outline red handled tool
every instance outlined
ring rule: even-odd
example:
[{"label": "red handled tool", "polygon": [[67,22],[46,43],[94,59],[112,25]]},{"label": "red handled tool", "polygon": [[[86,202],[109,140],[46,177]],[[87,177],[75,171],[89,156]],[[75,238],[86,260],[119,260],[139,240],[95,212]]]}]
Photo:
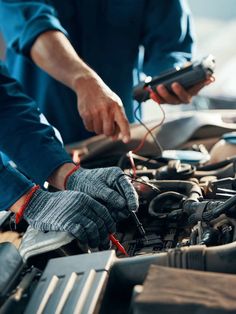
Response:
[{"label": "red handled tool", "polygon": [[110,234],[109,237],[109,238],[113,244],[113,245],[117,247],[118,251],[119,251],[124,254],[124,255],[128,257],[129,256],[127,252],[123,246],[121,244],[118,239],[116,239],[114,235]]}]

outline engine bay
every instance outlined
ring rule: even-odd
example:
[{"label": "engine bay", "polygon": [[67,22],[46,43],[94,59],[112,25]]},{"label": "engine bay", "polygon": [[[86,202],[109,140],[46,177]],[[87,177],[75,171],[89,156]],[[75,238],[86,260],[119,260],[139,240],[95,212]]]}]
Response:
[{"label": "engine bay", "polygon": [[[35,230],[23,221],[18,225],[16,231],[20,238],[20,244],[17,251],[11,254],[15,255],[19,254],[17,269],[18,278],[13,280],[7,289],[7,292],[3,291],[0,297],[1,304],[5,304],[16,288],[24,278],[33,272],[32,278],[28,281],[33,288],[28,289],[18,308],[17,313],[23,313],[27,307],[29,313],[37,313],[31,308],[36,301],[42,302],[34,296],[40,286],[47,283],[45,272],[50,268],[50,278],[54,278],[55,274],[60,269],[67,269],[67,261],[73,265],[68,258],[81,264],[82,270],[90,265],[90,260],[99,256],[104,263],[104,269],[110,259],[122,269],[123,265],[127,265],[127,269],[122,273],[121,288],[127,276],[127,294],[121,310],[117,309],[116,313],[128,313],[127,304],[131,302],[131,286],[138,282],[143,282],[148,265],[154,260],[160,258],[161,264],[173,267],[226,272],[234,272],[233,266],[225,269],[222,265],[212,263],[213,258],[209,256],[210,262],[204,264],[204,253],[194,261],[188,249],[210,248],[214,251],[216,247],[220,249],[232,245],[236,239],[236,158],[234,154],[218,161],[210,162],[212,158],[209,147],[205,147],[199,140],[192,144],[177,150],[163,150],[161,155],[149,154],[132,154],[135,170],[127,153],[120,154],[108,165],[119,166],[132,183],[139,196],[139,207],[136,213],[130,213],[129,218],[117,223],[116,237],[129,255],[129,259],[123,254],[111,243],[111,249],[116,251],[100,252],[99,248],[93,249],[83,246],[72,236],[65,232],[49,232],[45,233]],[[109,313],[109,300],[113,298],[115,304],[116,289],[112,275],[107,284],[113,286],[114,297],[106,293],[99,313]],[[0,228],[3,233],[12,230],[11,216],[8,212],[0,221]],[[96,158],[85,162],[85,167],[105,166],[107,159],[103,158],[98,166]],[[140,279],[131,279],[132,267],[137,270],[136,275]],[[188,254],[190,255],[188,262],[183,262]],[[167,255],[168,263],[161,260]],[[44,313],[53,313],[48,308]],[[13,268],[9,275],[17,271]],[[107,270],[112,274],[116,271],[111,270]],[[10,313],[8,310],[0,313]],[[87,313],[87,309],[80,313]],[[94,291],[92,298],[96,296]],[[58,275],[60,279],[64,276]],[[15,313],[13,308],[11,314]],[[0,285],[5,283],[0,281]],[[62,311],[57,313],[67,313]]]},{"label": "engine bay", "polygon": [[[143,238],[131,217],[128,221],[118,224],[117,231],[118,237],[130,256],[136,256],[146,254],[153,254],[167,251],[168,249],[196,245],[216,246],[230,243],[235,240],[235,222],[236,204],[234,171],[236,159],[232,158],[220,163],[209,166],[199,166],[191,164],[183,163],[178,160],[167,160],[165,165],[159,166],[161,164],[157,162],[154,169],[153,164],[150,168],[145,165],[139,165],[136,179],[131,179],[135,188],[139,195],[140,205],[137,214],[146,232],[146,236]],[[130,174],[131,170],[126,168],[125,172]]]},{"label": "engine bay", "polygon": [[[132,169],[125,167],[124,172],[130,179],[139,196],[139,207],[135,215],[138,219],[134,219],[133,214],[127,219],[117,223],[116,237],[123,246],[130,257],[162,253],[174,248],[179,248],[197,245],[214,246],[223,245],[235,241],[236,211],[236,202],[234,170],[236,165],[236,158],[232,157],[218,163],[210,165],[196,165],[176,160],[158,160],[143,158],[139,163],[135,179],[132,175]],[[27,262],[42,269],[50,258],[99,251],[81,245],[70,234],[54,232],[42,233],[29,227],[24,234],[19,250]],[[126,256],[120,252],[116,251],[117,257],[122,258]],[[144,229],[145,234],[140,233],[140,226]],[[115,245],[110,248],[116,249]]]}]

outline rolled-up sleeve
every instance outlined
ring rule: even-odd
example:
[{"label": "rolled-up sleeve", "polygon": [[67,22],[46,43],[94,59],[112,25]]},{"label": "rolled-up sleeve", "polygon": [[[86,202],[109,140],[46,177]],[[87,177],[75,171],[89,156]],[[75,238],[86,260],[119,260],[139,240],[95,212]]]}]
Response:
[{"label": "rolled-up sleeve", "polygon": [[0,13],[1,27],[6,41],[8,45],[17,52],[28,56],[30,55],[30,51],[33,44],[39,35],[44,32],[51,30],[57,30],[63,33],[68,36],[67,32],[62,26],[57,18],[57,14],[54,8],[48,4],[48,1],[32,0],[33,1],[24,0],[26,1],[14,0],[0,0]]},{"label": "rolled-up sleeve", "polygon": [[54,131],[52,127],[48,125],[40,123],[40,113],[35,104],[32,100],[23,94],[19,85],[16,81],[9,77],[5,67],[0,62],[0,150],[11,158],[16,164],[20,170],[36,183],[42,185],[57,167],[67,162],[72,162],[70,157],[63,148],[61,143],[56,139]]},{"label": "rolled-up sleeve", "polygon": [[178,65],[181,65],[191,59],[192,55],[194,39],[192,20],[189,8],[185,0],[150,0],[146,8],[143,28],[142,43],[145,49],[144,58],[144,66],[143,70],[145,74],[153,76]]}]

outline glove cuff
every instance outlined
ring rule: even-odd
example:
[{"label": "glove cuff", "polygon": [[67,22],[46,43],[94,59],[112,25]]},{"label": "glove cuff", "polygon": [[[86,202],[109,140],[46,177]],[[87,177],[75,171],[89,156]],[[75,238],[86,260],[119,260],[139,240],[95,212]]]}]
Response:
[{"label": "glove cuff", "polygon": [[23,205],[20,207],[15,216],[15,221],[17,225],[20,221],[22,217],[27,206],[36,190],[37,190],[41,187],[38,185],[33,186],[28,192],[27,192],[25,200]]},{"label": "glove cuff", "polygon": [[67,188],[67,182],[70,176],[80,168],[80,165],[75,166],[72,170],[69,171],[65,178],[64,183],[64,187],[66,191]]}]

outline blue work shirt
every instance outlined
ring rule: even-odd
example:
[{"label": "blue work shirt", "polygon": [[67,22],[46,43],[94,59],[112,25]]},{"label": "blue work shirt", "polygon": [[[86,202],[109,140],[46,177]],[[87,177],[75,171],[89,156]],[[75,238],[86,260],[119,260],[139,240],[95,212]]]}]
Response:
[{"label": "blue work shirt", "polygon": [[[139,64],[139,71],[152,76],[175,66],[182,64],[191,58],[193,39],[190,12],[185,0],[52,0],[48,1],[38,0],[25,1],[15,0],[1,0],[0,15],[3,33],[7,46],[7,64],[11,74],[22,83],[25,92],[35,100],[50,123],[59,130],[65,143],[69,143],[84,139],[92,135],[85,130],[77,109],[77,100],[74,92],[51,77],[34,65],[30,57],[30,51],[34,42],[41,33],[51,30],[57,30],[63,32],[69,39],[80,57],[99,74],[108,86],[119,95],[123,102],[129,121],[134,122],[132,95],[133,79],[133,69]],[[143,62],[137,62],[140,44],[145,50]]]},{"label": "blue work shirt", "polygon": [[40,123],[40,113],[36,106],[35,102],[31,99],[24,95],[20,86],[14,79],[10,78],[3,64],[0,61],[0,150],[12,159],[18,167],[26,176],[11,166],[10,164],[4,165],[0,154],[0,210],[6,210],[33,186],[33,182],[42,185],[48,178],[58,167],[67,162],[72,162],[70,156],[66,153],[61,144],[55,136],[53,128],[48,125]]}]

